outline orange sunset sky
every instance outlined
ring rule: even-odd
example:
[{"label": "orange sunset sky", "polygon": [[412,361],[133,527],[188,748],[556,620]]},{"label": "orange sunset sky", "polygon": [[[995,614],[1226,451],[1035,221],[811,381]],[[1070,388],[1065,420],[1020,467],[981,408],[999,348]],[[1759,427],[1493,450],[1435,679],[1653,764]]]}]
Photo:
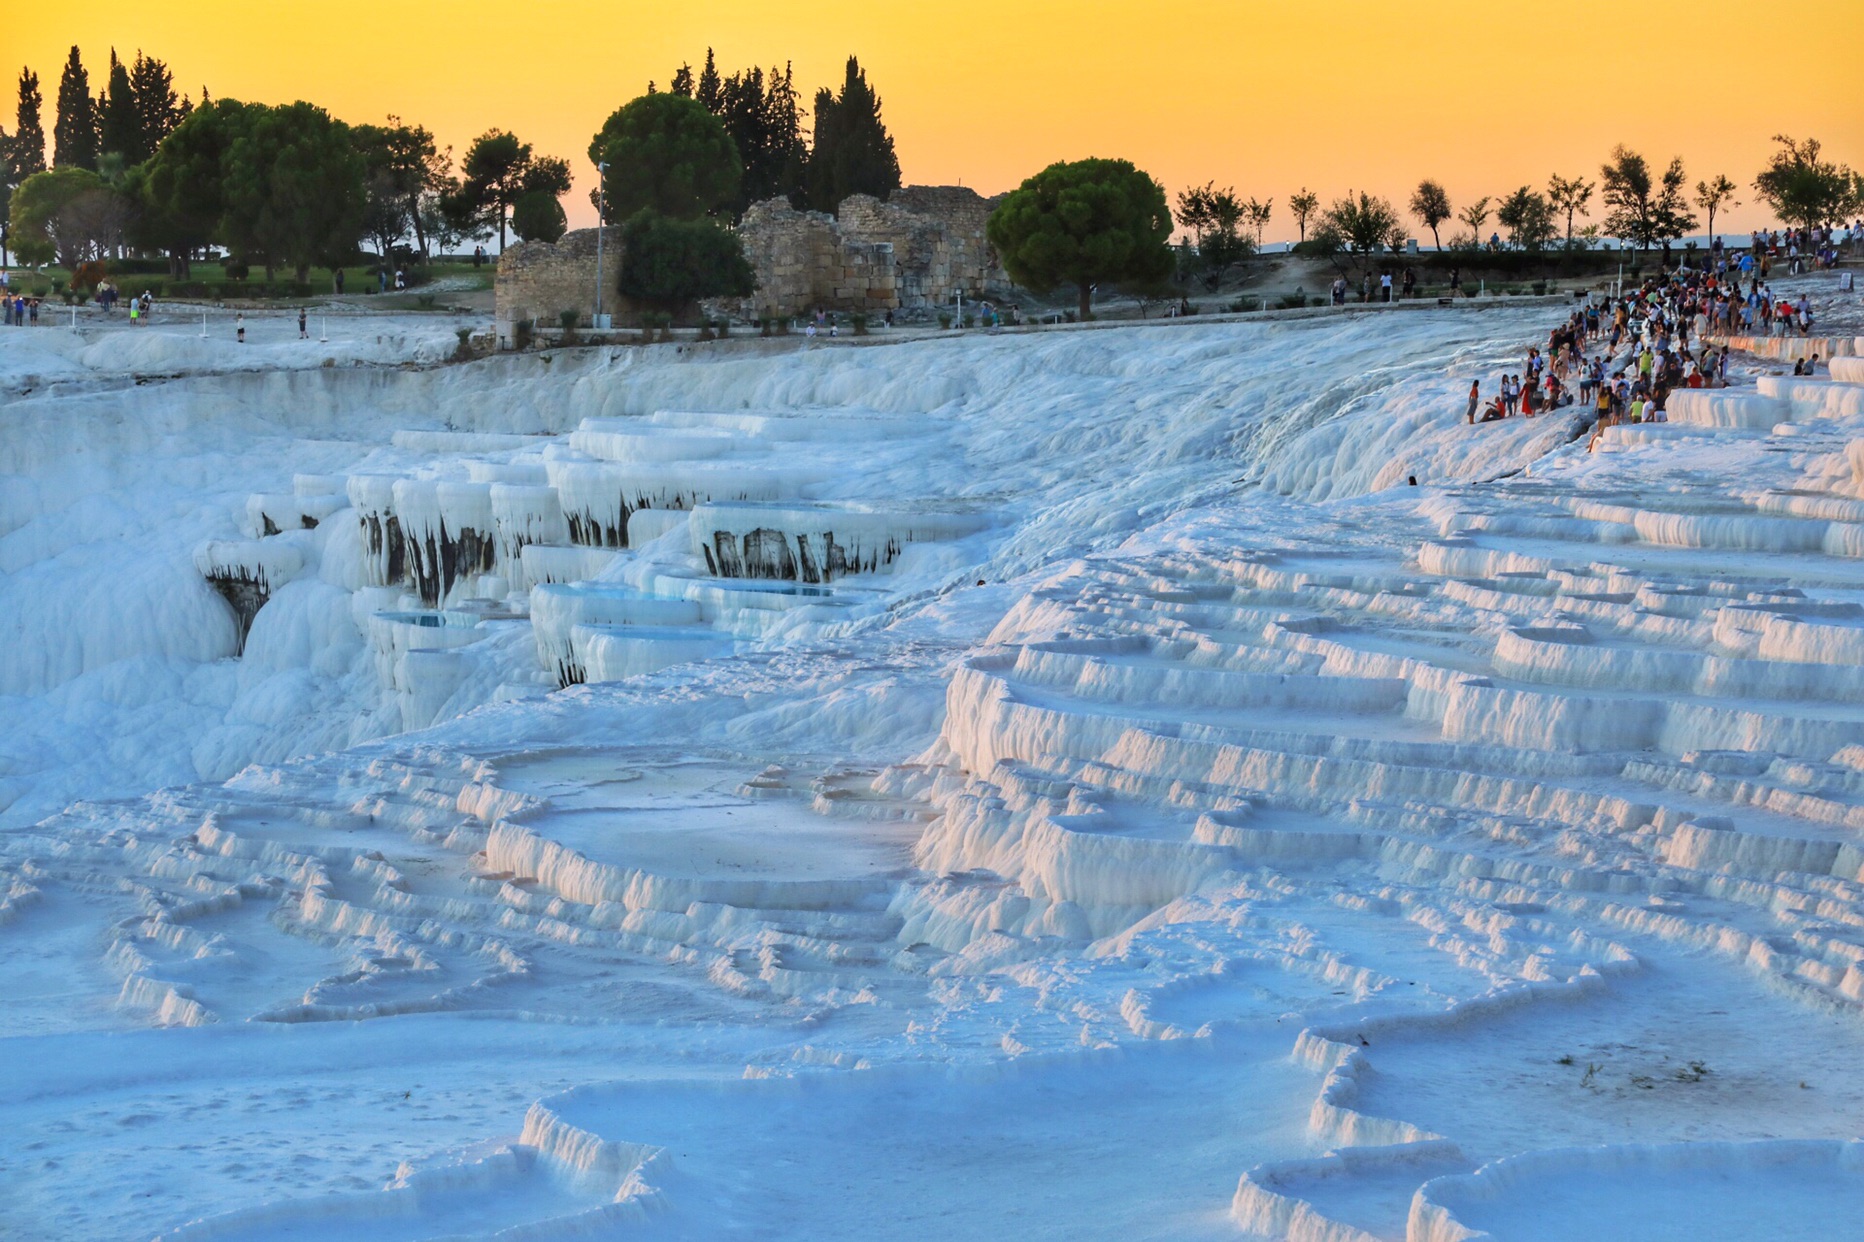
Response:
[{"label": "orange sunset sky", "polygon": [[89,0],[12,6],[0,31],[0,122],[12,128],[14,75],[23,62],[41,75],[48,133],[60,69],[69,45],[80,45],[96,92],[112,45],[127,58],[140,48],[166,60],[187,92],[276,102],[307,98],[349,121],[377,121],[391,113],[426,124],[457,152],[487,127],[509,128],[543,151],[571,158],[579,184],[567,204],[574,224],[592,223],[586,145],[609,111],[714,47],[721,70],[791,60],[804,95],[839,79],[846,55],[856,53],[878,89],[908,183],[960,183],[994,194],[1055,159],[1128,157],[1175,191],[1211,178],[1276,202],[1269,240],[1293,236],[1286,198],[1303,184],[1327,199],[1355,187],[1403,201],[1421,175],[1442,180],[1456,205],[1561,172],[1596,179],[1600,160],[1620,140],[1660,162],[1681,154],[1693,182],[1722,171],[1744,187],[1726,230],[1769,223],[1747,187],[1778,132],[1820,138],[1833,158],[1864,168],[1864,2],[1770,6],[1710,1],[1655,7],[1573,0],[1545,4],[1388,2],[1147,4],[1104,0],[960,0],[795,4],[774,0],[447,3]]}]

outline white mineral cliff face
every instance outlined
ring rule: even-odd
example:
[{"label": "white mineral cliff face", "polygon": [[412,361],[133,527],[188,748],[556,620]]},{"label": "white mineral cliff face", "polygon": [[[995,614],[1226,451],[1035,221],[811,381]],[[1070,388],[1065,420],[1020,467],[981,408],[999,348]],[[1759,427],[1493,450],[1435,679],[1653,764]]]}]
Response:
[{"label": "white mineral cliff face", "polygon": [[[1093,334],[699,360],[674,347],[594,351],[412,372],[318,367],[276,343],[264,354],[304,368],[187,376],[197,351],[223,345],[152,331],[137,358],[171,349],[178,378],[126,389],[105,378],[10,399],[0,455],[0,623],[22,640],[0,688],[30,696],[0,757],[4,823],[26,823],[77,796],[132,792],[382,734],[487,700],[536,693],[561,680],[556,668],[422,657],[439,679],[410,714],[411,682],[378,660],[358,659],[352,635],[276,674],[261,703],[218,662],[238,652],[276,588],[305,576],[351,592],[356,631],[367,636],[371,612],[443,607],[477,597],[521,613],[533,585],[621,574],[648,595],[708,600],[704,623],[740,640],[884,621],[885,597],[1011,574],[1109,541],[1173,508],[1224,494],[1273,447],[1280,487],[1360,489],[1444,451],[1419,434],[1394,458],[1388,429],[1430,416],[1452,384],[1438,370],[1459,349],[1476,356],[1499,323],[1527,325],[1528,315],[1501,311],[1462,318],[1408,317],[1399,336],[1420,343],[1420,359],[1407,370],[1345,324],[1260,325],[1211,331],[1141,330],[1139,350],[1115,350]],[[161,677],[166,708],[101,699],[79,743],[43,696],[77,678]],[[1380,428],[1364,465],[1336,440],[1336,388],[1289,389],[1284,365],[1371,366],[1377,373],[1349,380],[1361,425]],[[1542,450],[1551,426],[1511,428],[1476,456],[1460,443],[1445,471],[1479,474],[1511,468]],[[726,647],[698,642],[640,659],[641,642],[608,642],[616,675]],[[841,584],[832,595],[713,589],[713,575]],[[600,554],[672,532],[690,510],[696,518],[660,552],[621,566]],[[36,367],[50,332],[9,342],[12,368]],[[277,616],[321,595],[298,590],[276,604],[266,629],[317,624]],[[1295,461],[1311,459],[1309,483],[1294,481]],[[1309,452],[1274,447],[1294,435]]]},{"label": "white mineral cliff face", "polygon": [[[430,370],[191,377],[125,391],[150,417],[124,419],[125,390],[18,397],[8,402],[0,615],[36,656],[9,688],[0,861],[1,1033],[0,1118],[19,1153],[8,1212],[32,1233],[220,1237],[977,1236],[1331,1239],[1586,1238],[1629,1220],[1648,1238],[1839,1237],[1859,1193],[1864,941],[1864,539],[1864,406],[1842,376],[1795,382],[1758,358],[1668,426],[1614,428],[1590,455],[1570,418],[1465,426],[1461,396],[1545,330],[1536,308],[1001,337],[716,359],[633,348]],[[243,641],[222,581],[261,598]]]}]

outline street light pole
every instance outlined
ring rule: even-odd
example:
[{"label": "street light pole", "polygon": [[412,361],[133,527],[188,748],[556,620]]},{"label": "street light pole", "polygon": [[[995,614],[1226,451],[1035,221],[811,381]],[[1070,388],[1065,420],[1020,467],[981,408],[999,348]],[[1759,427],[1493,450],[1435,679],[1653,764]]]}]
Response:
[{"label": "street light pole", "polygon": [[598,162],[598,236],[595,311],[593,329],[599,331],[603,330],[602,308],[603,304],[603,245],[605,229],[605,183],[606,163]]}]

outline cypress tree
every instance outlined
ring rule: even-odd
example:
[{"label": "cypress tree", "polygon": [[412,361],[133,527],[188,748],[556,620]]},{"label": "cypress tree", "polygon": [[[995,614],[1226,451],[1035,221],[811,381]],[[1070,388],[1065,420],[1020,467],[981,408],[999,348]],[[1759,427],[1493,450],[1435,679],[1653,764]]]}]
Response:
[{"label": "cypress tree", "polygon": [[139,162],[151,156],[161,141],[180,121],[186,114],[176,96],[172,74],[162,61],[144,56],[140,49],[128,79],[137,117]]},{"label": "cypress tree", "polygon": [[41,119],[42,101],[39,77],[28,68],[22,68],[18,86],[17,121],[10,154],[15,183],[47,169],[45,154],[46,141]]},{"label": "cypress tree", "polygon": [[12,145],[4,127],[0,125],[0,267],[10,266],[8,243],[10,219],[10,196],[16,182],[12,166]]},{"label": "cypress tree", "polygon": [[127,67],[119,59],[112,49],[106,91],[99,99],[97,127],[99,153],[115,153],[121,155],[127,164],[137,164],[147,157],[149,152],[142,150],[142,132],[139,114]]},{"label": "cypress tree", "polygon": [[868,194],[885,201],[902,184],[897,155],[881,116],[881,100],[868,83],[856,57],[849,57],[840,96],[832,95],[826,87],[818,91],[815,102],[815,145],[808,162],[807,181],[809,204],[817,210],[832,211],[850,194]]},{"label": "cypress tree", "polygon": [[74,167],[95,170],[97,155],[97,123],[88,87],[88,75],[81,61],[79,48],[74,45],[70,50],[59,84],[54,131],[54,167]]},{"label": "cypress tree", "polygon": [[708,47],[704,66],[696,86],[695,98],[716,116],[721,113],[721,79],[716,67],[713,49]]}]

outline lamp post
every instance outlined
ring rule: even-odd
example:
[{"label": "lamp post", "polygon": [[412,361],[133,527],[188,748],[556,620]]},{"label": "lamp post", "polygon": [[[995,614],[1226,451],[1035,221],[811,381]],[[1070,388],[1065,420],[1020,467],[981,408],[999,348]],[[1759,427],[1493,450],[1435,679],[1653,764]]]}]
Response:
[{"label": "lamp post", "polygon": [[592,327],[597,331],[604,331],[603,314],[603,247],[605,228],[605,185],[606,163],[598,161],[598,217],[597,228],[598,236],[595,302],[595,315]]}]

